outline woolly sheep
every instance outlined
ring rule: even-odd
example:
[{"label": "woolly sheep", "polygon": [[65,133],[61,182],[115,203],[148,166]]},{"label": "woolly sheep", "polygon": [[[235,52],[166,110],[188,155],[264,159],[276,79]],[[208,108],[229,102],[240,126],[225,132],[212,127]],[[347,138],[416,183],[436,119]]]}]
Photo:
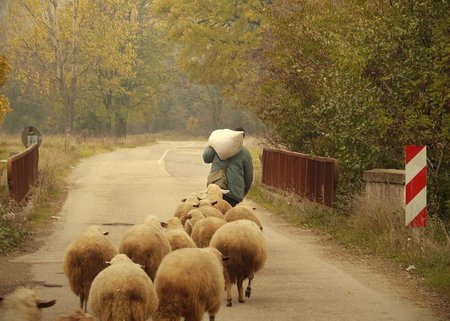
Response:
[{"label": "woolly sheep", "polygon": [[173,217],[168,219],[165,223],[167,229],[165,234],[170,244],[172,251],[182,248],[190,248],[197,247],[194,242],[184,229],[180,219],[176,217]]},{"label": "woolly sheep", "polygon": [[222,299],[222,294],[224,287],[224,279],[221,253],[215,249],[209,248],[204,249],[190,248],[186,248],[172,252],[164,258],[156,275],[155,282],[155,287],[159,300],[159,304],[157,309],[153,316],[153,321],[165,321],[178,320],[183,316],[185,321],[201,321],[203,316],[206,311],[209,315],[209,320],[214,320],[216,314],[220,308]]},{"label": "woolly sheep", "polygon": [[198,202],[186,201],[178,205],[175,211],[174,216],[180,218],[181,218],[184,216],[191,210],[198,207]]},{"label": "woolly sheep", "polygon": [[198,210],[202,212],[205,216],[210,217],[216,217],[225,220],[224,214],[222,214],[222,212],[216,208],[215,208],[211,205],[203,205],[198,208]]},{"label": "woolly sheep", "polygon": [[154,225],[144,224],[138,224],[128,228],[124,233],[119,248],[119,253],[125,254],[134,262],[142,265],[145,271],[150,278],[154,281],[155,274],[163,257],[167,255],[171,250],[170,244],[166,237],[160,229],[160,227],[156,228]]},{"label": "woolly sheep", "polygon": [[236,220],[238,221],[229,222],[218,229],[214,234],[210,242],[210,246],[218,249],[224,256],[229,257],[229,260],[225,262],[224,267],[226,284],[227,300],[227,306],[232,306],[231,288],[233,283],[237,283],[238,291],[238,298],[240,303],[245,302],[243,291],[243,282],[246,278],[250,279],[245,293],[246,297],[250,297],[251,293],[251,282],[255,273],[263,267],[267,257],[267,249],[265,240],[262,233],[257,225],[253,221],[245,220]]},{"label": "woolly sheep", "polygon": [[198,221],[207,217],[203,212],[198,209],[194,209],[190,211],[187,214],[181,218],[181,221],[184,226],[185,230],[188,235],[191,235],[192,231],[193,228]]},{"label": "woolly sheep", "polygon": [[80,308],[87,312],[87,304],[90,287],[93,280],[100,271],[107,267],[106,261],[110,261],[117,253],[117,250],[113,243],[105,236],[109,233],[104,231],[99,227],[94,225],[87,228],[87,230],[72,241],[66,249],[63,258],[63,266],[64,272],[68,279],[71,288],[75,295],[79,296],[80,302]]},{"label": "woolly sheep", "polygon": [[254,209],[247,206],[239,205],[236,206],[231,208],[226,212],[224,216],[227,222],[230,222],[235,221],[239,219],[245,219],[250,220],[254,222],[259,226],[260,230],[263,230],[263,227],[260,221],[254,212]]},{"label": "woolly sheep", "polygon": [[41,321],[42,319],[41,309],[49,307],[54,305],[56,301],[54,300],[48,301],[44,301],[38,298],[35,290],[23,287],[19,287],[12,293],[4,297],[0,297],[0,321]]},{"label": "woolly sheep", "polygon": [[161,222],[161,221],[157,216],[153,215],[149,215],[145,218],[144,223],[145,224],[155,227],[155,228],[160,230],[162,225]]},{"label": "woolly sheep", "polygon": [[98,317],[100,321],[126,320],[141,321],[145,321],[150,317],[157,307],[158,301],[154,287],[152,282],[140,265],[133,262],[124,254],[118,254],[110,262],[111,265],[98,274],[92,283],[90,294],[90,306],[94,315]]},{"label": "woolly sheep", "polygon": [[214,184],[211,184],[207,186],[206,194],[207,198],[213,201],[216,201],[220,199],[223,199],[223,194],[225,194],[229,191],[227,190],[222,190],[218,185]]},{"label": "woolly sheep", "polygon": [[211,239],[216,230],[226,223],[226,221],[222,219],[215,217],[208,217],[201,220],[196,223],[192,230],[191,236],[198,248],[208,247]]},{"label": "woolly sheep", "polygon": [[232,207],[226,200],[222,199],[218,199],[213,205],[213,207],[217,209],[223,214],[225,214],[228,210],[232,208]]},{"label": "woolly sheep", "polygon": [[56,321],[95,321],[95,318],[91,315],[86,313],[81,310],[77,310],[75,313],[68,315],[60,315]]}]

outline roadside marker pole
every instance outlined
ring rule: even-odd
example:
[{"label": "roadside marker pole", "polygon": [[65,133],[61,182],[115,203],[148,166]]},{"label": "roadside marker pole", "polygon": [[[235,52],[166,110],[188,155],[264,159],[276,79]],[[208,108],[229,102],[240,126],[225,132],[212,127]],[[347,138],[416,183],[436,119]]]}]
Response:
[{"label": "roadside marker pole", "polygon": [[426,209],[427,201],[427,195],[426,197],[427,188],[426,146],[407,145],[405,149],[405,167],[406,165],[405,174],[405,181],[406,185],[405,190],[405,196],[406,210],[405,223],[407,227],[426,227],[426,219],[427,213]]}]

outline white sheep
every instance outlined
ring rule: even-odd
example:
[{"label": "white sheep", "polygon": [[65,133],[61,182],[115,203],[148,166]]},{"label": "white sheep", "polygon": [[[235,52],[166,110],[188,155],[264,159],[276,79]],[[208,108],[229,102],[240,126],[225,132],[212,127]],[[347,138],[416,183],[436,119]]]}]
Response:
[{"label": "white sheep", "polygon": [[105,236],[109,233],[104,231],[98,226],[93,225],[87,228],[85,232],[78,236],[69,244],[64,253],[63,260],[63,266],[64,272],[68,279],[71,288],[75,295],[79,296],[80,302],[80,308],[87,312],[87,304],[90,287],[93,280],[100,271],[107,267],[105,262],[110,260],[116,255],[118,251],[109,238]]},{"label": "white sheep", "polygon": [[42,321],[42,316],[41,309],[55,305],[56,300],[44,301],[38,298],[35,290],[23,287],[19,287],[12,293],[4,297],[0,297],[0,321]]},{"label": "white sheep", "polygon": [[216,230],[226,223],[226,221],[222,219],[215,217],[208,217],[201,220],[196,223],[192,230],[191,236],[198,248],[208,247],[211,239]]},{"label": "white sheep", "polygon": [[238,221],[229,222],[218,229],[214,234],[210,242],[210,246],[218,249],[224,256],[229,257],[228,261],[224,262],[227,297],[227,306],[232,306],[231,288],[233,283],[237,283],[238,291],[238,299],[240,303],[245,302],[243,291],[243,282],[246,278],[250,279],[245,293],[246,297],[250,297],[251,293],[251,282],[255,273],[263,267],[267,257],[267,248],[265,240],[262,233],[255,222],[248,220],[236,220]]},{"label": "white sheep", "polygon": [[144,224],[135,225],[127,229],[124,233],[119,246],[119,252],[125,254],[134,262],[143,265],[145,271],[152,280],[153,280],[159,265],[164,256],[168,254],[171,250],[169,242],[159,226],[157,227],[152,224]]},{"label": "white sheep", "polygon": [[237,205],[237,206],[231,208],[226,212],[224,216],[227,222],[230,222],[235,221],[239,219],[245,219],[250,220],[254,222],[259,226],[260,230],[263,230],[263,226],[258,218],[255,213],[255,209],[250,207],[241,205]]},{"label": "white sheep", "polygon": [[170,217],[166,222],[162,222],[161,225],[167,228],[165,235],[170,244],[172,251],[182,248],[190,248],[197,247],[195,243],[192,239],[186,232],[179,218],[175,217]]},{"label": "white sheep", "polygon": [[111,261],[109,266],[97,275],[92,284],[90,294],[90,306],[94,315],[101,321],[120,321],[124,320],[145,321],[150,317],[157,307],[158,301],[153,283],[140,265],[133,262],[124,254],[117,254]]},{"label": "white sheep", "polygon": [[210,321],[215,319],[216,314],[220,308],[222,299],[222,294],[224,287],[224,278],[221,253],[215,249],[209,248],[202,249],[192,248],[186,248],[172,252],[164,258],[156,275],[155,282],[155,287],[159,300],[159,304],[157,309],[153,316],[153,321],[165,321],[178,320],[183,316],[185,321],[201,321],[203,317],[204,313],[208,312]]}]

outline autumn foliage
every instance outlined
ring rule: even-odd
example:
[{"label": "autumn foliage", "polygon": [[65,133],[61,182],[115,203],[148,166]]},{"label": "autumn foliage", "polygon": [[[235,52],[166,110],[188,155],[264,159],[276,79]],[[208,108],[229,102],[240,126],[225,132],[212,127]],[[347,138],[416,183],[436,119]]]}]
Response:
[{"label": "autumn foliage", "polygon": [[0,122],[2,122],[6,113],[10,112],[11,110],[8,99],[2,94],[2,88],[5,86],[6,82],[6,74],[9,68],[8,64],[7,63],[6,57],[2,56],[0,56]]}]

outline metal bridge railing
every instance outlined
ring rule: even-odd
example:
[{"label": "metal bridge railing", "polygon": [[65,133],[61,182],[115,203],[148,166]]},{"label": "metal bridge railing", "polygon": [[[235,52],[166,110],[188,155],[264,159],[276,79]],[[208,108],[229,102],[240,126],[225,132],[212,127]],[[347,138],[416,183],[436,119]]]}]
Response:
[{"label": "metal bridge railing", "polygon": [[318,157],[313,157],[309,155],[283,150],[264,148],[262,159],[262,180],[263,184],[296,194],[300,197],[331,208],[336,208],[336,192],[338,177],[338,161],[332,158]]},{"label": "metal bridge railing", "polygon": [[23,201],[29,193],[31,188],[36,182],[38,178],[39,147],[37,143],[27,148],[24,152],[15,155],[7,159],[7,178],[10,196],[19,203]]}]

